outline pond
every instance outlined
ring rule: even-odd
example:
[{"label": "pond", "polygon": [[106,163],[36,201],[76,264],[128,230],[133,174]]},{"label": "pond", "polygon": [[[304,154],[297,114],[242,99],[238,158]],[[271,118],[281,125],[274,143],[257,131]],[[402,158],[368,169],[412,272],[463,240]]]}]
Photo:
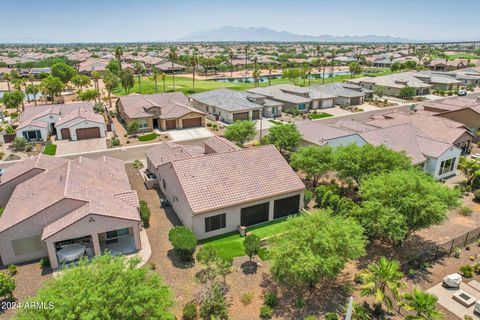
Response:
[{"label": "pond", "polygon": [[[227,83],[254,83],[254,80],[255,81],[253,77],[245,77],[241,78],[229,78],[215,79],[211,81],[213,81]],[[329,72],[325,72],[325,78],[328,78],[337,76],[342,75],[347,75],[351,73],[347,72],[334,72],[333,74]],[[310,75],[310,79],[321,79],[323,75],[323,74],[319,73],[321,74],[312,74]],[[264,83],[268,82],[268,76],[262,76],[258,79],[260,83]],[[273,75],[272,74],[271,79],[282,79],[282,75]]]},{"label": "pond", "polygon": [[[28,101],[28,97],[31,100],[35,99],[33,98],[35,97],[31,94],[29,94],[27,98],[27,96],[25,97],[25,101]],[[0,99],[1,99],[6,91],[0,91]],[[37,101],[42,95],[41,93],[37,93],[36,98],[37,96]]]}]

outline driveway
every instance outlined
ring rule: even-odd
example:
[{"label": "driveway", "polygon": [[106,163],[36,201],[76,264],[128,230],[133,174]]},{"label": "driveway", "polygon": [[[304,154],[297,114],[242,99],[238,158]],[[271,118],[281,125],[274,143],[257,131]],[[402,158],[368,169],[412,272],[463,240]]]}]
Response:
[{"label": "driveway", "polygon": [[166,133],[171,136],[172,140],[170,141],[184,141],[193,140],[204,139],[213,136],[213,132],[212,134],[208,129],[204,128],[190,128],[192,129],[171,130],[163,132]]},{"label": "driveway", "polygon": [[59,156],[73,154],[89,152],[101,151],[107,149],[106,138],[97,138],[93,139],[89,139],[76,141],[63,140],[59,140],[54,142],[57,146],[56,156]]}]

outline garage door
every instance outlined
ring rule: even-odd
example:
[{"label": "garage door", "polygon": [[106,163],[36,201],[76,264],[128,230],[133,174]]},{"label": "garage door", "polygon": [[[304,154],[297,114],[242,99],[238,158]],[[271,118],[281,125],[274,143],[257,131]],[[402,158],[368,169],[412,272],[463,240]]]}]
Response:
[{"label": "garage door", "polygon": [[252,113],[252,120],[255,120],[260,119],[260,111],[258,110],[253,110]]},{"label": "garage door", "polygon": [[176,120],[166,120],[166,128],[167,130],[172,129],[176,129]]},{"label": "garage door", "polygon": [[185,119],[182,120],[183,128],[187,128],[198,127],[202,125],[202,118],[200,117],[197,118]]},{"label": "garage door", "polygon": [[249,120],[249,113],[247,112],[243,112],[239,113],[234,113],[233,116],[233,121],[242,120]]},{"label": "garage door", "polygon": [[64,128],[60,130],[61,135],[62,139],[67,140],[67,139],[71,139],[70,129],[66,128]]},{"label": "garage door", "polygon": [[281,199],[275,200],[274,203],[274,219],[279,218],[287,216],[293,214],[298,213],[299,209],[300,201],[300,195],[296,195],[296,196],[289,197]]},{"label": "garage door", "polygon": [[88,139],[95,138],[99,138],[101,137],[100,132],[100,128],[98,127],[93,127],[89,128],[85,128],[77,129],[76,132],[77,140]]},{"label": "garage door", "polygon": [[350,100],[350,104],[353,105],[357,105],[361,104],[360,99],[360,97],[355,97],[357,98],[351,98]]},{"label": "garage door", "polygon": [[268,221],[269,206],[268,202],[249,207],[243,208],[241,210],[241,225],[244,226],[248,226],[257,224],[263,222]]}]

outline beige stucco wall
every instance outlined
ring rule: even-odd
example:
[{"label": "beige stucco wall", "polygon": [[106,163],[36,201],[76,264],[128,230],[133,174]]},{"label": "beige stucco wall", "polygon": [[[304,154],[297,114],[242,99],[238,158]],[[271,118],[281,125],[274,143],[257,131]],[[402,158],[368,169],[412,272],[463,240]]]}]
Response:
[{"label": "beige stucco wall", "polygon": [[55,221],[85,204],[86,202],[65,198],[16,225],[0,233],[0,253],[2,261],[5,265],[24,262],[38,259],[47,256],[47,251],[45,245],[43,250],[33,252],[19,256],[15,256],[11,243],[12,240],[33,236],[41,236],[43,232],[43,228],[47,225]]}]

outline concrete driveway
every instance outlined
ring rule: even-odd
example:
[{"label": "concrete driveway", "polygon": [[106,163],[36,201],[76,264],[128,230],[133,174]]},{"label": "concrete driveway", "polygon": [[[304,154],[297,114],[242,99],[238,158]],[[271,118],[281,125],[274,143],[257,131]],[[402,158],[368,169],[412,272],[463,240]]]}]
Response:
[{"label": "concrete driveway", "polygon": [[54,142],[57,146],[56,156],[59,156],[71,154],[100,151],[107,149],[106,138],[96,138],[94,139],[90,139],[75,141],[63,140],[59,140]]},{"label": "concrete driveway", "polygon": [[204,139],[213,136],[213,132],[212,134],[208,129],[204,128],[189,128],[191,129],[172,130],[166,131],[162,133],[166,133],[170,135],[172,139],[172,141],[184,141],[193,140]]}]

